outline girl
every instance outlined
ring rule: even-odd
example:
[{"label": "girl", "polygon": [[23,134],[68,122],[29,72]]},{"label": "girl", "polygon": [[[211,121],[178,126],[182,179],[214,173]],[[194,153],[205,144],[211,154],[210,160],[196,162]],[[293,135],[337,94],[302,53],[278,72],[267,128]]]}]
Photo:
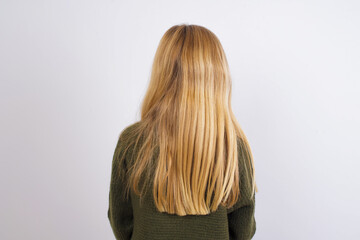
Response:
[{"label": "girl", "polygon": [[214,239],[218,240],[237,239],[251,239],[256,232],[255,211],[255,195],[256,187],[253,156],[247,139],[232,111],[231,104],[231,79],[228,64],[222,45],[214,33],[202,26],[183,24],[174,26],[167,30],[161,39],[154,58],[149,86],[141,107],[141,120],[126,127],[120,134],[113,157],[109,198],[108,217],[116,239],[164,239],[168,240],[187,239]]}]

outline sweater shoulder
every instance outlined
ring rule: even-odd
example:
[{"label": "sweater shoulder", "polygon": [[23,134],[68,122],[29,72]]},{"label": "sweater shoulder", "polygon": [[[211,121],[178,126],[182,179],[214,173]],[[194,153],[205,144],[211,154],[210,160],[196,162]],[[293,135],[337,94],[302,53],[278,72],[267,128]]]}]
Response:
[{"label": "sweater shoulder", "polygon": [[136,135],[138,129],[140,125],[140,121],[138,121],[127,126],[120,132],[119,139],[121,138],[123,140],[128,140],[135,135]]},{"label": "sweater shoulder", "polygon": [[139,133],[140,120],[136,122],[126,126],[119,134],[117,146],[118,146],[118,151],[121,152],[125,153],[126,157],[126,162],[128,163],[132,157],[134,152],[134,146],[137,137]]}]

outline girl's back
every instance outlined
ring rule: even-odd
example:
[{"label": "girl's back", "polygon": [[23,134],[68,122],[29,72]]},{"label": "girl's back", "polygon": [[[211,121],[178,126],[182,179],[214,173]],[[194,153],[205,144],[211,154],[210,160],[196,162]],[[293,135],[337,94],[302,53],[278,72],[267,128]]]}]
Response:
[{"label": "girl's back", "polygon": [[[248,165],[244,158],[239,157],[239,166],[246,166],[248,170],[244,171],[239,167],[240,173],[241,195],[240,199],[232,208],[228,209],[219,204],[218,210],[207,215],[191,215],[181,216],[160,212],[156,208],[153,198],[152,191],[147,191],[140,204],[140,197],[131,190],[130,198],[126,199],[123,195],[125,190],[125,184],[117,174],[119,161],[116,157],[121,150],[122,146],[126,146],[127,142],[119,142],[139,123],[137,122],[125,128],[120,137],[115,150],[112,166],[112,172],[110,188],[109,201],[108,217],[116,239],[147,240],[152,239],[163,240],[181,240],[198,239],[211,240],[251,239],[255,233],[256,229],[256,223],[254,215],[255,207],[255,195],[251,198],[251,190],[249,170],[251,166]],[[136,149],[130,147],[125,159],[126,162],[125,166],[129,168],[134,160],[137,150],[141,147],[141,143]],[[240,144],[238,150],[241,151]],[[158,155],[154,155],[155,160]],[[152,183],[149,187],[153,187]]]}]

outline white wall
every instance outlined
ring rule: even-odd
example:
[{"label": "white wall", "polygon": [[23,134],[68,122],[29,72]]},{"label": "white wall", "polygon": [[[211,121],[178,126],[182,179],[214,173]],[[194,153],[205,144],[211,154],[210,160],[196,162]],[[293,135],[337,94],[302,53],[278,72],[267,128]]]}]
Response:
[{"label": "white wall", "polygon": [[118,1],[112,0],[74,1],[15,1],[5,0],[0,2],[0,104],[1,108],[0,171],[1,202],[0,239],[50,239],[54,240],[75,239],[114,239],[107,217],[109,183],[112,157],[118,135],[122,129],[140,118],[139,107],[148,83],[153,56],[161,36],[174,24],[185,23],[203,25],[215,33],[222,43],[227,55],[233,80],[233,109],[248,137],[254,153],[258,188],[256,210],[257,231],[254,239],[294,240],[315,239],[359,239],[360,197],[359,159],[360,107],[360,3],[354,0],[340,1],[311,0],[295,1],[266,0],[240,1]]}]

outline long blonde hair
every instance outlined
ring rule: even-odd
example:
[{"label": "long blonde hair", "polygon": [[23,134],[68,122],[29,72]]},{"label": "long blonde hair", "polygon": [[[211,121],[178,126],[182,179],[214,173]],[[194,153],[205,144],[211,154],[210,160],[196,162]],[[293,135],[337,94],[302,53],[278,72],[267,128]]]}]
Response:
[{"label": "long blonde hair", "polygon": [[[232,111],[231,104],[231,79],[227,60],[221,44],[216,35],[206,28],[198,25],[181,24],[173,26],[167,30],[161,39],[154,57],[149,85],[141,107],[141,119],[133,130],[130,135],[137,136],[134,142],[136,147],[141,140],[141,148],[135,151],[137,154],[136,159],[127,172],[127,195],[131,186],[136,194],[143,196],[152,182],[152,193],[156,207],[161,212],[180,215],[205,215],[216,210],[220,204],[229,208],[237,202],[240,196],[238,156],[239,142],[242,150],[242,157],[246,158],[251,167],[252,189],[252,196],[257,190],[253,156],[247,139]],[[141,194],[139,193],[138,186],[142,182]]]}]

